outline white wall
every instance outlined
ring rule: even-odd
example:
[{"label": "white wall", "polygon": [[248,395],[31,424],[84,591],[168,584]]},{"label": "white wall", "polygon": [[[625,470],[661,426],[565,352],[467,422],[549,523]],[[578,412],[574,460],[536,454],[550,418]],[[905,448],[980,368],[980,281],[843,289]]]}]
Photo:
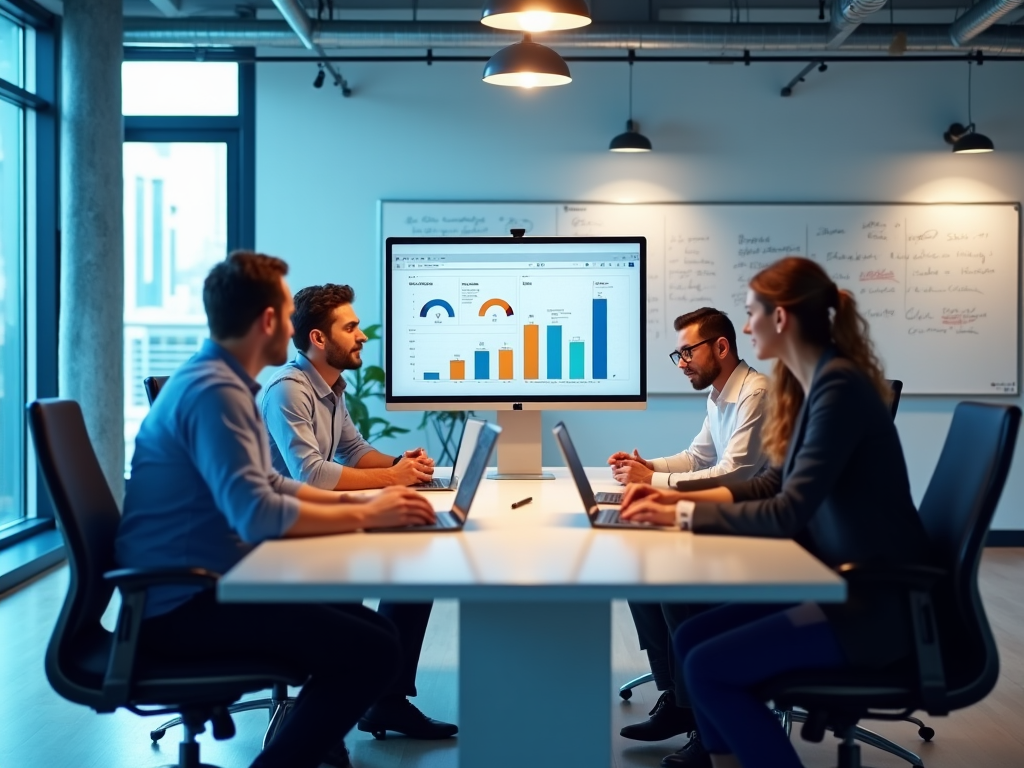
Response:
[{"label": "white wall", "polygon": [[[940,135],[952,121],[966,122],[966,63],[833,64],[826,73],[812,72],[789,100],[778,93],[801,65],[636,64],[634,75],[634,115],[656,150],[647,156],[608,154],[608,140],[625,128],[628,67],[622,63],[574,64],[571,86],[527,92],[484,85],[479,64],[361,64],[342,67],[356,94],[348,100],[328,87],[315,91],[313,64],[260,64],[257,89],[257,245],[290,261],[292,288],[325,281],[348,282],[357,289],[357,309],[366,323],[381,319],[377,202],[382,199],[445,200],[736,201],[874,201],[955,202],[1024,200],[1024,63],[988,63],[974,72],[974,120],[999,150],[988,156],[952,156]],[[701,424],[704,398],[692,395],[652,397],[647,412],[573,412],[545,414],[546,428],[564,416],[587,464],[600,464],[612,450],[637,448],[652,457],[684,448]],[[906,396],[897,419],[916,497],[920,498],[937,460],[955,400]],[[1017,458],[994,528],[1024,530],[1024,459]],[[558,462],[553,443],[546,437],[544,463]],[[418,424],[418,415],[392,414],[396,422]]]}]

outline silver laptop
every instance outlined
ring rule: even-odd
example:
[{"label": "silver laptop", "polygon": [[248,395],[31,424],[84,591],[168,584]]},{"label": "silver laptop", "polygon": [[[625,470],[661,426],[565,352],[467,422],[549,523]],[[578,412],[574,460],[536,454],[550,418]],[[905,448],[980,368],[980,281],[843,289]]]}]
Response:
[{"label": "silver laptop", "polygon": [[410,486],[413,490],[424,491],[456,491],[472,456],[481,428],[487,423],[483,420],[466,418],[459,445],[455,456],[451,478],[433,479],[428,482],[421,483]]},{"label": "silver laptop", "polygon": [[429,525],[415,525],[368,529],[367,533],[388,532],[461,531],[466,522],[473,499],[482,480],[501,430],[497,425],[481,422],[474,448],[470,457],[451,510],[436,512],[436,523]]},{"label": "silver laptop", "polygon": [[599,508],[600,502],[594,492],[564,423],[560,421],[553,429],[554,436],[579,493],[590,524],[595,528],[633,528],[661,530],[665,529],[646,523],[633,522],[621,519],[619,509],[614,507]]}]

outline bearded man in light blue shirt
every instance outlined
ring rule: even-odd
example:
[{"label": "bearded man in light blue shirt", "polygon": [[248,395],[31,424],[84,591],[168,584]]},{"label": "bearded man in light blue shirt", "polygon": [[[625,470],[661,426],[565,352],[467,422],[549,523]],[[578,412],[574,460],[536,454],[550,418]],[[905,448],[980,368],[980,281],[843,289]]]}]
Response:
[{"label": "bearded man in light blue shirt", "polygon": [[[298,355],[274,374],[267,384],[260,407],[270,440],[270,454],[274,467],[281,474],[325,490],[351,490],[413,484],[430,480],[434,463],[420,447],[395,458],[375,450],[359,433],[343,401],[346,384],[341,372],[362,366],[361,350],[367,339],[352,305],[356,295],[350,286],[329,284],[304,288],[294,296],[293,339]],[[407,698],[416,695],[416,671],[432,603],[398,603],[382,600],[377,611],[395,624],[402,646],[402,662],[398,680],[358,722],[358,728],[382,737],[389,730],[420,739],[443,739],[457,734],[457,726],[428,718]]]}]

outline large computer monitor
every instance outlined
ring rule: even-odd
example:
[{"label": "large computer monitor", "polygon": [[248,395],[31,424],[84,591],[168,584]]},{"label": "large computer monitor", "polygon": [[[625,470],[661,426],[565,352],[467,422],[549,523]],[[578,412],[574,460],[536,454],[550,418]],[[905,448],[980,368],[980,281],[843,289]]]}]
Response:
[{"label": "large computer monitor", "polygon": [[386,239],[385,290],[385,400],[388,410],[445,410],[496,409],[503,432],[499,447],[498,477],[541,477],[541,409],[641,409],[646,407],[646,239],[638,237],[521,238],[390,238]]}]

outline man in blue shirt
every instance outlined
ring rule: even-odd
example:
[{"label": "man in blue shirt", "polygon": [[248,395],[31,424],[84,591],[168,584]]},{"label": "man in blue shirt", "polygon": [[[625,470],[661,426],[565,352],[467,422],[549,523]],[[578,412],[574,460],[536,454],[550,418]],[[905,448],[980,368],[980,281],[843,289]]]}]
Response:
[{"label": "man in blue shirt", "polygon": [[[431,479],[433,462],[420,447],[395,458],[377,451],[360,435],[349,414],[344,401],[345,382],[341,372],[362,366],[361,349],[367,338],[352,305],[355,297],[353,289],[346,285],[329,284],[304,288],[295,295],[293,316],[296,359],[278,370],[267,383],[260,407],[269,434],[271,457],[275,469],[283,475],[325,490],[347,490],[411,484]],[[416,695],[415,676],[432,603],[398,603],[382,600],[378,611],[395,625],[404,651],[399,679],[357,723],[360,730],[382,735],[389,729],[418,739],[444,739],[457,733],[457,726],[428,718],[407,699]]]},{"label": "man in blue shirt", "polygon": [[[199,567],[224,573],[260,542],[270,538],[342,533],[376,527],[423,523],[435,519],[429,503],[408,488],[390,488],[368,500],[319,489],[283,477],[272,469],[265,430],[253,395],[260,389],[254,378],[264,366],[285,363],[291,331],[292,298],[284,278],[288,266],[278,258],[237,251],[213,268],[205,281],[203,297],[212,339],[171,377],[140,427],[116,545],[117,562],[124,567]],[[325,761],[340,767],[349,764],[342,739],[359,718],[396,679],[401,648],[394,628],[386,619],[361,606],[218,604],[212,592],[183,587],[162,587],[151,590],[140,635],[141,652],[152,658],[233,662],[240,658],[276,662],[308,677],[295,706],[270,745],[252,764],[253,768],[314,768]]]}]

